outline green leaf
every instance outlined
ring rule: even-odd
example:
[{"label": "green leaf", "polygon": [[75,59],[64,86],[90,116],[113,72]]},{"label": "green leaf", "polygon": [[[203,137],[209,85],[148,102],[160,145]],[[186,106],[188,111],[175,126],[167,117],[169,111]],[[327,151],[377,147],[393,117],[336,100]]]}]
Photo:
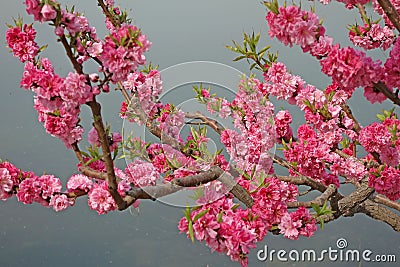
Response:
[{"label": "green leaf", "polygon": [[191,211],[190,207],[185,207],[187,208],[183,211],[185,218],[188,220],[186,221],[191,221],[191,216],[190,218],[191,212]]},{"label": "green leaf", "polygon": [[241,206],[238,204],[236,204],[232,206],[231,210],[233,211]]},{"label": "green leaf", "polygon": [[217,222],[219,223],[223,222],[222,221],[223,212],[222,211],[220,212],[219,213],[217,217]]},{"label": "green leaf", "polygon": [[311,205],[312,207],[316,212],[319,217],[321,214],[320,215],[321,209],[317,204],[313,203]]},{"label": "green leaf", "polygon": [[248,57],[244,55],[240,56],[239,56],[232,60],[234,61],[238,61],[242,59],[247,58]]},{"label": "green leaf", "polygon": [[194,242],[194,235],[193,226],[193,222],[191,221],[189,221],[188,225],[189,235],[192,242]]},{"label": "green leaf", "polygon": [[193,222],[194,222],[196,221],[202,217],[206,214],[207,214],[210,209],[205,209],[207,210],[204,210],[200,212],[193,218]]}]

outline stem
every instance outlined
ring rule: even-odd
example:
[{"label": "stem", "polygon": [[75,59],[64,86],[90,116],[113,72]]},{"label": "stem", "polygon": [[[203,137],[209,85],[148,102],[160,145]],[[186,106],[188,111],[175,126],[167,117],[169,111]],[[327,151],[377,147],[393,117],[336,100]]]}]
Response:
[{"label": "stem", "polygon": [[128,207],[126,202],[122,198],[117,191],[118,187],[117,181],[114,170],[114,166],[111,154],[107,136],[103,122],[101,114],[101,105],[97,102],[95,98],[87,104],[90,106],[93,116],[94,123],[93,124],[98,134],[102,149],[103,155],[103,159],[106,166],[106,172],[107,176],[106,179],[108,186],[108,190],[112,196],[117,205],[119,210],[126,209]]},{"label": "stem", "polygon": [[374,88],[378,90],[382,93],[395,104],[399,106],[400,106],[400,100],[397,95],[390,91],[388,87],[384,84],[382,82],[378,82],[374,84]]},{"label": "stem", "polygon": [[104,2],[103,0],[98,0],[98,4],[101,8],[103,12],[110,21],[115,28],[117,28],[121,25],[120,24],[114,17],[109,10],[107,6]]}]

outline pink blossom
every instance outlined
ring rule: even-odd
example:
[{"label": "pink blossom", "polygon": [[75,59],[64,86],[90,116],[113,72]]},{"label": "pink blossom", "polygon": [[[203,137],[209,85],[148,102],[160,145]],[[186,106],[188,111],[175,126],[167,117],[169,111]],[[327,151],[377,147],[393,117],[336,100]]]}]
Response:
[{"label": "pink blossom", "polygon": [[364,96],[369,102],[373,104],[379,102],[377,103],[382,103],[383,101],[387,99],[387,98],[383,93],[371,86],[368,86],[364,88]]},{"label": "pink blossom", "polygon": [[68,208],[70,204],[68,198],[65,194],[55,194],[57,195],[52,196],[50,200],[49,205],[51,207],[57,212],[64,210]]},{"label": "pink blossom", "polygon": [[41,13],[40,0],[25,0],[24,3],[26,6],[26,12],[31,15],[34,15],[34,20],[41,22],[42,22],[43,18]]},{"label": "pink blossom", "polygon": [[374,122],[369,125],[365,127],[360,131],[359,140],[358,140],[365,149],[369,152],[376,152],[380,153],[384,147],[385,147],[390,143],[391,139],[391,135],[390,133],[384,125],[376,122]]},{"label": "pink blossom", "polygon": [[90,46],[87,49],[87,50],[90,56],[95,57],[99,57],[103,51],[103,47],[102,43],[98,42],[94,43]]},{"label": "pink blossom", "polygon": [[350,157],[346,159],[339,158],[335,161],[331,167],[332,174],[345,176],[349,180],[353,179],[356,181],[358,181],[364,178],[364,176],[368,174],[368,173],[363,163],[358,161],[355,157]]},{"label": "pink blossom", "polygon": [[346,8],[350,9],[357,5],[357,4],[364,5],[368,3],[370,1],[368,0],[338,0],[338,2],[341,2],[345,4]]},{"label": "pink blossom", "polygon": [[278,62],[279,63],[273,63],[272,65],[264,75],[265,81],[263,89],[266,92],[272,95],[277,97],[277,99],[282,100],[287,100],[292,97],[293,97],[296,92],[301,90],[304,84],[304,82],[300,77],[292,75],[287,72],[286,66],[282,63]]},{"label": "pink blossom", "polygon": [[90,131],[88,133],[88,141],[94,148],[95,146],[99,147],[101,146],[97,132],[95,128],[93,126]]},{"label": "pink blossom", "polygon": [[400,162],[400,155],[397,147],[385,146],[387,147],[382,148],[381,151],[380,158],[382,162],[387,164],[388,165],[393,167],[397,166]]},{"label": "pink blossom", "polygon": [[284,215],[279,225],[280,230],[286,237],[290,239],[297,240],[300,234],[301,235],[309,237],[316,231],[316,223],[315,219],[311,216],[306,208],[302,206],[292,213]]},{"label": "pink blossom", "polygon": [[354,45],[359,46],[367,50],[376,48],[380,47],[384,50],[388,49],[394,41],[394,33],[390,28],[386,26],[383,29],[379,24],[373,23],[374,24],[369,23],[364,25],[364,27],[360,26],[354,26],[350,29],[349,34],[350,39]]},{"label": "pink blossom", "polygon": [[374,61],[364,53],[348,47],[344,48],[339,48],[339,44],[335,46],[333,46],[326,58],[321,60],[320,63],[322,67],[322,72],[331,77],[333,82],[340,84],[341,88],[351,95],[358,86],[371,86],[373,82],[378,82],[381,78],[383,72],[379,61]]},{"label": "pink blossom", "polygon": [[320,36],[317,41],[311,44],[310,49],[310,54],[313,56],[317,57],[317,59],[320,59],[326,56],[327,56],[331,49],[333,42],[333,38],[332,38],[328,36]]},{"label": "pink blossom", "polygon": [[125,173],[127,174],[129,182],[130,182],[136,185],[134,186],[141,187],[146,186],[155,185],[157,180],[158,179],[160,174],[157,171],[153,165],[153,164],[139,160],[140,159],[135,159],[135,161],[128,164],[127,168],[125,169]]},{"label": "pink blossom", "polygon": [[[160,107],[160,105],[155,103],[162,91],[162,83],[160,73],[156,70],[152,70],[149,74],[145,75],[139,72],[130,73],[127,78],[123,83],[124,87],[129,90],[138,94],[139,101],[142,108],[146,115],[150,117],[153,117]],[[130,109],[128,114],[128,118],[132,121],[137,121],[140,123],[145,123],[139,120],[139,116],[134,110]],[[134,116],[134,119],[130,118]]]},{"label": "pink blossom", "polygon": [[389,88],[389,89],[394,88],[400,88],[400,70],[398,62],[399,62],[400,58],[400,41],[397,40],[394,45],[384,65],[384,81]]},{"label": "pink blossom", "polygon": [[41,10],[42,18],[43,16],[43,21],[47,21],[55,19],[57,15],[57,11],[54,8],[54,7],[48,4],[44,4]]},{"label": "pink blossom", "polygon": [[64,81],[64,87],[60,94],[61,98],[65,101],[69,101],[75,103],[77,105],[81,105],[92,100],[93,98],[93,94],[91,90],[91,86],[87,84],[86,78],[83,74],[79,74],[70,72],[67,76]]},{"label": "pink blossom", "polygon": [[62,187],[61,181],[57,178],[52,175],[43,175],[39,177],[35,176],[25,179],[20,183],[19,188],[17,195],[18,200],[26,204],[31,204],[34,202],[38,202],[44,206],[48,206],[48,202],[49,202],[54,193],[59,193]]},{"label": "pink blossom", "polygon": [[159,122],[159,128],[162,130],[163,134],[175,139],[180,140],[181,140],[180,133],[180,131],[183,126],[185,122],[185,116],[184,112],[176,108],[169,104],[166,104],[163,109],[160,117],[157,118],[156,121]]},{"label": "pink blossom", "polygon": [[141,35],[139,29],[134,26],[128,25],[124,25],[119,28],[116,31],[106,38],[103,44],[103,53],[98,57],[102,62],[106,72],[112,74],[112,79],[114,82],[123,81],[127,78],[128,74],[136,70],[139,65],[143,65],[145,62],[145,57],[143,53],[148,50],[151,44],[144,35]]},{"label": "pink blossom", "polygon": [[6,200],[12,196],[12,192],[14,183],[11,176],[9,172],[6,168],[0,168],[0,199],[2,200]]},{"label": "pink blossom", "polygon": [[39,48],[36,42],[34,41],[36,36],[36,32],[31,25],[24,24],[23,28],[17,27],[9,28],[6,33],[6,39],[8,46],[12,51],[15,57],[19,58],[21,62],[32,61],[37,55],[39,51]]},{"label": "pink blossom", "polygon": [[289,142],[289,141],[292,136],[292,130],[289,124],[292,122],[292,118],[290,114],[287,110],[283,110],[285,111],[279,111],[276,115],[275,120],[274,118],[276,131],[278,142],[282,142],[282,138],[285,142]]},{"label": "pink blossom", "polygon": [[82,174],[73,174],[69,179],[66,186],[68,190],[68,191],[81,190],[87,192],[92,188],[93,184],[92,180],[88,177]]},{"label": "pink blossom", "polygon": [[285,237],[291,239],[297,239],[299,235],[299,231],[296,229],[302,226],[301,222],[297,221],[293,221],[290,215],[288,213],[283,216],[279,225],[280,233],[284,234]]},{"label": "pink blossom", "polygon": [[271,38],[275,37],[284,44],[287,45],[292,46],[294,43],[304,48],[314,43],[319,31],[319,19],[314,13],[301,10],[299,7],[293,5],[291,6],[283,7],[279,7],[278,15],[272,12],[268,12],[266,17],[269,27],[268,33]]},{"label": "pink blossom", "polygon": [[88,203],[89,207],[93,210],[95,210],[100,214],[104,214],[116,209],[117,207],[114,200],[109,192],[108,193],[107,186],[107,181],[106,183],[105,181],[100,184],[94,183],[92,188],[88,195]]},{"label": "pink blossom", "polygon": [[400,198],[400,182],[399,184],[400,171],[390,166],[386,166],[379,174],[373,172],[376,170],[370,170],[369,181],[369,186],[374,188],[379,193],[384,195],[390,199],[390,200],[395,201]]}]

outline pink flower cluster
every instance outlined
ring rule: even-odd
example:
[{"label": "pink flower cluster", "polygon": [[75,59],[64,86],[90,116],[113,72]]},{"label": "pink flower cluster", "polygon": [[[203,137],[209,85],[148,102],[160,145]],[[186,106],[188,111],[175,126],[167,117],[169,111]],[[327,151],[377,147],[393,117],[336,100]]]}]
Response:
[{"label": "pink flower cluster", "polygon": [[384,125],[380,123],[374,122],[369,125],[363,128],[360,132],[359,136],[359,140],[358,140],[363,147],[369,152],[377,152],[379,153],[386,147],[391,144],[391,134],[388,130],[385,125]]},{"label": "pink flower cluster", "polygon": [[[266,234],[267,230],[266,226],[262,224],[261,219],[253,216],[249,210],[242,210],[241,208],[233,209],[234,204],[231,198],[224,197],[216,201],[205,205],[199,209],[191,213],[190,218],[195,238],[200,241],[205,241],[208,246],[214,251],[227,254],[234,261],[239,261],[244,266],[248,265],[247,255],[250,249],[256,247],[256,242],[261,241]],[[186,233],[190,238],[189,227],[189,222],[187,218],[182,218],[178,224],[178,228],[181,232]],[[195,221],[194,218],[201,212],[205,214]]]},{"label": "pink flower cluster", "polygon": [[8,29],[6,33],[6,40],[9,48],[11,48],[14,56],[19,58],[21,62],[33,61],[39,52],[39,48],[36,42],[34,41],[36,36],[36,32],[31,25],[24,24],[22,28],[17,26]]},{"label": "pink flower cluster", "polygon": [[255,190],[259,183],[249,183],[249,181],[239,181],[239,184],[250,191],[256,191],[252,193],[252,197],[255,202],[251,209],[254,214],[262,218],[263,222],[266,226],[271,227],[277,224],[281,221],[282,216],[287,213],[287,207],[286,202],[291,202],[295,201],[298,194],[298,190],[293,184],[282,182],[275,178],[265,178],[264,182],[267,186],[262,187],[257,190]]},{"label": "pink flower cluster", "polygon": [[62,184],[60,180],[52,175],[47,175],[37,176],[31,172],[26,172],[16,168],[14,165],[8,162],[2,162],[0,165],[0,199],[6,200],[16,194],[18,200],[26,204],[32,204],[33,202],[37,202],[46,207],[51,207],[56,211],[60,211],[65,209],[71,205],[73,205],[73,201],[70,201],[67,196],[61,193]]},{"label": "pink flower cluster", "polygon": [[38,0],[25,0],[24,3],[26,5],[26,9],[27,13],[34,16],[34,20],[41,22],[43,22],[51,20],[56,18],[57,13],[53,5],[55,5],[55,1],[51,0],[52,1],[47,1],[50,3],[43,4],[42,1]]},{"label": "pink flower cluster", "polygon": [[[325,29],[318,23],[319,19],[314,13],[303,11],[298,6],[288,6],[284,7],[279,7],[279,12],[270,11],[267,15],[267,21],[270,28],[269,33],[271,37],[275,37],[285,45],[292,45],[293,43],[301,46],[304,52],[309,52],[319,60],[322,68],[322,72],[331,77],[333,82],[337,84],[350,95],[352,94],[357,87],[370,87],[376,82],[382,79],[384,72],[380,61],[374,61],[362,52],[349,47],[341,48],[338,44],[333,46],[333,39],[325,35]],[[275,84],[272,88],[265,88],[280,99],[290,99],[296,91],[296,87],[300,85],[296,80],[296,76],[289,75],[281,77],[281,73],[287,72],[282,66],[278,65],[272,67],[265,73],[266,79]],[[375,38],[371,41],[385,48],[389,47],[394,39],[390,29],[386,27],[382,29],[378,24],[373,24],[370,28],[368,32],[371,36]],[[304,25],[304,18],[313,26],[307,31],[295,30],[295,25]],[[354,36],[353,40],[360,44],[363,42]],[[351,6],[357,2],[345,2]],[[287,85],[282,82],[286,81]]]},{"label": "pink flower cluster", "polygon": [[256,78],[245,78],[240,82],[237,94],[230,106],[232,113],[231,115],[234,121],[234,126],[239,132],[229,129],[226,130],[221,133],[221,142],[226,146],[227,150],[231,157],[236,163],[237,167],[249,173],[250,173],[255,166],[258,171],[263,170],[267,173],[271,172],[272,162],[267,152],[274,146],[275,140],[275,129],[273,125],[273,105],[264,96],[260,89],[262,85]]},{"label": "pink flower cluster", "polygon": [[66,195],[61,195],[61,191],[62,185],[60,180],[52,175],[43,175],[41,176],[35,176],[28,178],[24,179],[19,185],[18,191],[16,195],[19,201],[23,202],[25,204],[32,204],[33,202],[37,202],[44,206],[51,206],[56,211],[60,211],[65,209],[71,205]]},{"label": "pink flower cluster", "polygon": [[281,42],[286,45],[292,46],[294,43],[305,49],[315,42],[317,37],[325,32],[324,28],[320,26],[318,17],[312,12],[302,10],[298,7],[293,5],[291,6],[283,7],[279,7],[278,13],[268,12],[266,18],[269,25],[268,33],[271,38],[276,37]]},{"label": "pink flower cluster", "polygon": [[282,138],[285,142],[289,142],[292,137],[293,133],[292,132],[292,127],[291,129],[290,124],[292,121],[292,117],[288,111],[286,110],[280,110],[276,115],[274,119],[275,123],[276,134],[277,140],[278,143],[282,143]]},{"label": "pink flower cluster", "polygon": [[141,161],[143,160],[135,159],[133,162],[129,163],[125,171],[128,177],[128,181],[138,187],[148,186],[155,185],[157,180],[160,176],[160,174],[153,165],[152,163]]},{"label": "pink flower cluster", "polygon": [[33,173],[29,172],[25,172],[17,168],[12,164],[8,162],[0,162],[0,199],[2,200],[6,200],[11,197],[16,193],[16,190],[21,180],[22,180],[29,177],[33,177],[34,175]]},{"label": "pink flower cluster", "polygon": [[117,208],[117,206],[114,200],[108,190],[108,185],[106,181],[102,181],[98,183],[93,183],[92,189],[89,191],[88,196],[88,203],[89,207],[93,210],[95,210],[100,214],[104,214]]},{"label": "pink flower cluster", "polygon": [[31,62],[26,62],[25,69],[21,82],[21,86],[26,89],[29,89],[36,93],[34,108],[39,112],[38,120],[43,123],[45,128],[48,133],[62,140],[68,149],[75,142],[80,142],[83,131],[82,127],[78,125],[79,119],[80,105],[92,100],[93,96],[90,86],[86,83],[86,79],[84,75],[80,75],[76,73],[69,73],[65,79],[60,78],[55,72],[49,59],[43,58],[37,67]]},{"label": "pink flower cluster", "polygon": [[364,27],[360,26],[354,26],[350,29],[349,34],[350,41],[355,45],[363,48],[367,50],[373,49],[381,47],[383,50],[387,50],[392,44],[394,40],[394,34],[392,30],[387,26],[382,27],[376,23],[365,24]]},{"label": "pink flower cluster", "polygon": [[293,104],[293,98],[304,84],[304,81],[298,76],[293,75],[288,72],[285,65],[279,62],[277,63],[273,63],[271,67],[264,74],[264,78],[266,82],[263,84],[262,91],[277,97],[278,100],[287,100]]},{"label": "pink flower cluster", "polygon": [[309,125],[300,125],[297,132],[299,141],[293,142],[284,153],[286,159],[290,162],[296,163],[296,167],[299,172],[316,180],[322,182],[327,185],[333,184],[339,188],[339,181],[337,176],[326,172],[325,167],[325,161],[333,161],[330,149],[332,145],[328,145],[323,135],[318,135]]},{"label": "pink flower cluster", "polygon": [[[156,102],[158,98],[162,91],[162,83],[160,73],[156,70],[151,70],[149,74],[146,75],[141,72],[130,73],[127,78],[123,83],[125,89],[130,90],[132,94],[136,94],[139,100],[141,107],[148,118],[153,118],[156,114],[159,108],[163,107]],[[134,108],[128,109],[126,102],[122,102],[120,113],[122,118],[130,119],[128,121],[144,124],[145,122],[140,120],[139,115]]]},{"label": "pink flower cluster", "polygon": [[180,131],[183,126],[185,122],[185,116],[184,112],[172,105],[168,103],[163,106],[161,110],[160,116],[156,118],[156,120],[159,124],[159,128],[162,130],[162,134],[168,136],[177,140],[182,141],[180,134]]},{"label": "pink flower cluster", "polygon": [[338,157],[334,163],[330,168],[332,174],[336,175],[340,175],[345,177],[349,180],[359,181],[360,180],[365,177],[368,173],[362,161],[360,161],[353,157],[350,157],[346,159],[341,159],[343,158]]},{"label": "pink flower cluster", "polygon": [[[282,182],[274,178],[265,178],[264,186],[260,186],[253,181],[249,181],[241,177],[238,182],[247,189],[253,191],[252,196],[254,200],[253,208],[244,210],[232,201],[232,196],[224,196],[213,202],[205,204],[201,208],[193,210],[190,215],[183,218],[179,221],[178,229],[190,238],[192,230],[193,232],[193,237],[200,241],[205,241],[208,246],[214,251],[227,254],[234,261],[240,262],[242,266],[247,266],[248,262],[247,255],[250,249],[255,247],[257,242],[262,241],[272,226],[279,226],[282,232],[288,232],[292,230],[293,234],[285,236],[293,239],[297,239],[299,235],[310,236],[316,231],[315,221],[305,208],[300,208],[295,212],[289,215],[287,212],[286,202],[294,201],[297,195],[297,188],[293,185]],[[294,234],[293,226],[295,224],[297,232]],[[290,221],[286,218],[289,216]]]},{"label": "pink flower cluster", "polygon": [[77,190],[88,192],[90,191],[93,185],[93,184],[92,180],[88,177],[82,174],[73,174],[69,179],[66,186],[69,192],[73,192]]},{"label": "pink flower cluster", "polygon": [[326,58],[321,60],[320,63],[322,67],[322,72],[331,77],[333,82],[338,84],[351,95],[357,87],[364,86],[362,87],[371,86],[374,82],[378,82],[382,77],[383,71],[380,60],[374,61],[363,52],[349,47],[344,48],[340,48],[339,45],[334,45],[331,49]]},{"label": "pink flower cluster", "polygon": [[112,82],[120,82],[125,81],[130,72],[134,72],[139,65],[143,65],[145,62],[145,56],[142,54],[147,51],[151,44],[146,38],[146,36],[141,34],[140,30],[137,27],[129,25],[123,25],[114,32],[107,36],[102,44],[102,52],[98,58],[102,63],[103,69],[107,75],[111,75]]},{"label": "pink flower cluster", "polygon": [[400,59],[400,41],[397,40],[394,45],[391,51],[389,56],[384,65],[384,76],[383,78],[386,85],[390,88],[400,88],[400,68],[398,63]]},{"label": "pink flower cluster", "polygon": [[400,174],[400,170],[394,168],[390,166],[385,166],[385,168],[379,172],[379,171],[375,170],[371,170],[369,177],[369,186],[374,188],[379,193],[384,195],[393,201],[397,201],[400,197],[400,185],[399,180]]},{"label": "pink flower cluster", "polygon": [[316,230],[316,221],[310,214],[308,210],[304,207],[299,207],[296,211],[289,214],[286,214],[282,217],[278,227],[279,227],[281,233],[286,237],[290,239],[297,240],[300,235],[310,237]]}]

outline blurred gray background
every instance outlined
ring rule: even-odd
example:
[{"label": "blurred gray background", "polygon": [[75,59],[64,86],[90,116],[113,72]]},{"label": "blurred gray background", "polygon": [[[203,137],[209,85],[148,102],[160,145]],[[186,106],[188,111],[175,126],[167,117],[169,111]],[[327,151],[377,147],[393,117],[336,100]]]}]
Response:
[{"label": "blurred gray background", "polygon": [[[14,198],[0,204],[0,266],[113,266],[237,266],[227,256],[211,253],[205,245],[197,242],[192,243],[182,234],[178,234],[177,223],[182,215],[182,209],[169,206],[158,202],[142,201],[139,215],[133,215],[128,211],[112,213],[100,216],[88,208],[85,198],[79,199],[74,206],[61,213],[56,213],[37,204],[23,205]],[[133,0],[119,2],[122,6],[130,10],[136,23],[154,44],[146,57],[162,69],[180,63],[197,60],[213,61],[229,65],[243,72],[248,72],[248,65],[244,62],[231,62],[235,55],[224,47],[233,39],[240,41],[243,32],[262,31],[261,45],[273,44],[273,51],[279,51],[279,60],[287,64],[291,71],[302,76],[304,80],[321,88],[329,85],[329,79],[321,75],[319,64],[311,56],[303,55],[298,47],[286,48],[268,38],[264,6],[258,1],[218,0],[188,1],[156,1]],[[24,66],[7,51],[5,40],[6,23],[12,23],[12,18],[20,14],[28,24],[33,20],[25,14],[23,1],[3,0],[0,12],[1,49],[0,123],[0,157],[10,161],[20,168],[35,171],[38,175],[44,172],[58,176],[64,181],[75,172],[77,162],[72,152],[67,150],[60,141],[46,134],[33,107],[32,93],[19,88],[19,82]],[[400,262],[400,235],[386,225],[361,215],[327,224],[323,231],[319,229],[314,237],[291,241],[278,236],[268,235],[250,255],[249,266],[399,266],[395,264],[329,262],[259,262],[256,257],[257,251],[267,245],[269,249],[312,249],[320,251],[329,247],[336,248],[336,239],[345,238],[350,249],[370,249],[376,254],[395,254]],[[326,7],[316,4],[316,11],[324,20],[328,35],[334,37],[335,41],[348,45],[346,26],[356,21],[357,11],[346,11],[342,5],[334,3]],[[71,66],[47,25],[37,25],[39,46],[49,42],[49,47],[44,54],[51,59],[58,74],[63,77],[71,70]],[[382,105],[372,105],[362,98],[362,92],[358,90],[351,102],[351,107],[363,126],[370,123],[381,109],[391,107],[387,101]],[[62,1],[62,3],[75,4],[76,10],[84,11],[93,26],[97,26],[99,37],[104,36],[103,17],[94,0],[88,1]],[[103,113],[106,120],[112,124],[112,130],[121,130],[122,122],[117,115],[122,97],[114,92],[103,100]],[[293,128],[302,123],[300,113],[293,107],[288,108],[295,113]],[[375,58],[386,58],[385,54],[379,50],[371,54]],[[86,120],[89,114],[87,108],[83,107],[82,116]],[[277,102],[276,110],[286,106]]]}]

